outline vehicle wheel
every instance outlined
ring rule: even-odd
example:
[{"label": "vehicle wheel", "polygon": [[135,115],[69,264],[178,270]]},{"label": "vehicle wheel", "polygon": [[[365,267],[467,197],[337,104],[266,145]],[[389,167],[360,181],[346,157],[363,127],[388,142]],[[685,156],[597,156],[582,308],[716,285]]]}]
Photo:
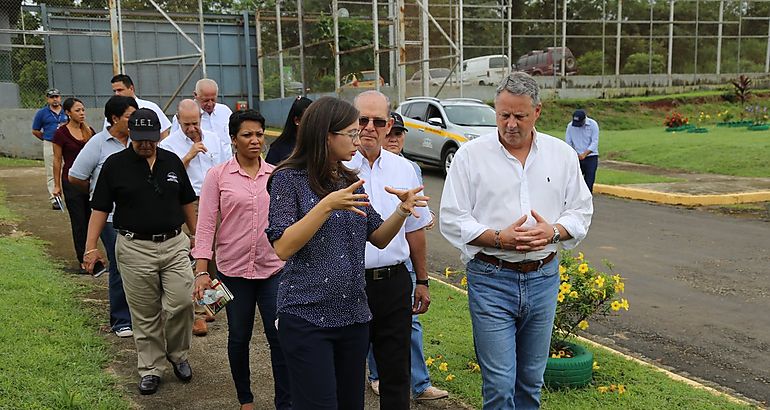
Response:
[{"label": "vehicle wheel", "polygon": [[565,62],[565,67],[570,70],[574,69],[576,64],[576,62],[574,58],[572,57],[568,57]]},{"label": "vehicle wheel", "polygon": [[533,71],[532,74],[532,76],[539,76],[543,74],[539,71]]},{"label": "vehicle wheel", "polygon": [[485,84],[483,80],[480,80],[479,83],[480,86],[484,86]]},{"label": "vehicle wheel", "polygon": [[448,174],[451,164],[453,161],[455,154],[458,148],[454,146],[450,146],[445,149],[442,155],[442,163],[445,176],[447,174]]}]

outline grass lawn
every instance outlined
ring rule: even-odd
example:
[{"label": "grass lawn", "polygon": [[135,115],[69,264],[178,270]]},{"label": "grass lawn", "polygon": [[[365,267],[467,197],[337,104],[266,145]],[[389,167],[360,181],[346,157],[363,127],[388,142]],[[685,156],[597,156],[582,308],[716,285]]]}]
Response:
[{"label": "grass lawn", "polygon": [[33,160],[0,156],[0,167],[22,167],[39,166],[43,166],[45,162],[38,160]]},{"label": "grass lawn", "polygon": [[[543,409],[585,410],[602,409],[672,409],[683,408],[705,410],[749,409],[753,407],[740,405],[701,389],[697,389],[671,379],[662,373],[604,350],[600,350],[587,346],[593,352],[600,368],[595,372],[593,385],[583,389],[543,391]],[[477,408],[481,408],[481,380],[479,370],[471,370],[475,360],[470,321],[466,296],[447,286],[436,284],[430,288],[432,302],[429,312],[420,318],[424,326],[425,359],[432,358],[436,361],[429,367],[433,384],[445,389]],[[623,384],[626,390],[624,394],[599,392],[596,387]],[[440,363],[447,363],[446,372],[439,369]],[[446,379],[450,374],[455,377],[450,382]]]},{"label": "grass lawn", "polygon": [[596,179],[595,183],[610,185],[618,185],[637,184],[654,183],[677,182],[683,181],[682,179],[656,175],[647,174],[629,171],[608,169],[599,167],[597,171]]},{"label": "grass lawn", "polygon": [[[103,369],[109,361],[106,343],[96,332],[92,316],[80,306],[79,298],[88,290],[69,281],[45,255],[43,242],[29,237],[0,236],[0,271],[2,275],[0,299],[6,302],[6,307],[0,311],[0,409],[31,409],[35,408],[78,409],[92,408],[115,409],[130,408],[129,404],[120,394],[115,385],[115,379]],[[0,202],[0,226],[10,214],[4,201]]]},{"label": "grass lawn", "polygon": [[600,136],[600,154],[605,158],[701,173],[707,173],[751,177],[770,177],[770,131],[749,131],[744,128],[717,128],[711,125],[709,134],[696,134],[683,132],[673,133],[665,132],[662,127],[623,131],[604,131]]}]

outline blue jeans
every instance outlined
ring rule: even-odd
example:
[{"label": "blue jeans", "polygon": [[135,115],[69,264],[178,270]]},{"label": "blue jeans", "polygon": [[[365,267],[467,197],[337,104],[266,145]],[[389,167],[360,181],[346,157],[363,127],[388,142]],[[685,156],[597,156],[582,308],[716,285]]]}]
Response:
[{"label": "blue jeans", "polygon": [[125,327],[131,327],[131,318],[122,280],[115,255],[115,246],[117,234],[111,222],[107,222],[100,235],[102,241],[109,261],[109,269],[108,290],[110,309],[110,325],[112,330],[115,331]]},{"label": "blue jeans", "polygon": [[[411,369],[411,387],[413,396],[416,397],[422,394],[431,384],[429,373],[425,361],[423,347],[423,337],[422,326],[419,320],[419,315],[412,315],[411,330],[411,347],[410,351]],[[369,381],[378,380],[379,376],[375,360],[370,346],[370,349],[367,358],[369,369]],[[413,286],[412,299],[414,295],[415,280],[416,278],[414,271],[410,271]]]},{"label": "blue jeans", "polygon": [[474,259],[467,264],[468,296],[475,348],[482,375],[483,409],[508,409],[526,410],[539,408],[543,376],[546,366],[560,280],[558,273],[558,257],[537,270],[527,273],[500,268],[495,265]]}]

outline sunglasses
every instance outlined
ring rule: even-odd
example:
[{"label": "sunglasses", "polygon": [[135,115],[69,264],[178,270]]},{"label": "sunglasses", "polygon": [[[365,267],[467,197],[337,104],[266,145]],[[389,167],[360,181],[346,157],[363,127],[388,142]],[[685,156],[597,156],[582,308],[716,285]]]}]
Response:
[{"label": "sunglasses", "polygon": [[388,121],[387,119],[383,119],[375,118],[371,119],[367,117],[360,117],[358,122],[360,127],[364,128],[364,127],[368,126],[369,122],[373,122],[375,128],[382,128],[386,126]]}]

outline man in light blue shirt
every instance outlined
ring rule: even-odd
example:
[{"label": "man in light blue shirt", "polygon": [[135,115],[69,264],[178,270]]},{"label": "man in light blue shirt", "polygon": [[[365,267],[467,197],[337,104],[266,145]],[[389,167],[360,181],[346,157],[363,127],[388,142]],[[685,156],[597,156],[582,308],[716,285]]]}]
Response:
[{"label": "man in light blue shirt", "polygon": [[596,173],[598,166],[598,155],[599,127],[597,122],[587,116],[585,110],[579,109],[574,112],[571,123],[567,125],[565,141],[577,152],[580,164],[581,171],[589,191],[592,191]]},{"label": "man in light blue shirt", "polygon": [[[138,105],[134,98],[116,95],[110,98],[105,106],[105,116],[110,126],[93,136],[85,145],[75,160],[69,172],[68,177],[69,182],[88,192],[92,196],[103,165],[108,157],[127,148],[130,144],[128,125],[128,119],[133,112],[138,109]],[[115,255],[115,245],[117,233],[112,224],[112,213],[110,213],[105,226],[100,235],[102,241],[109,260],[109,286],[108,291],[110,307],[110,326],[118,337],[129,337],[133,336],[130,313]],[[93,251],[86,248],[86,253]]]}]

